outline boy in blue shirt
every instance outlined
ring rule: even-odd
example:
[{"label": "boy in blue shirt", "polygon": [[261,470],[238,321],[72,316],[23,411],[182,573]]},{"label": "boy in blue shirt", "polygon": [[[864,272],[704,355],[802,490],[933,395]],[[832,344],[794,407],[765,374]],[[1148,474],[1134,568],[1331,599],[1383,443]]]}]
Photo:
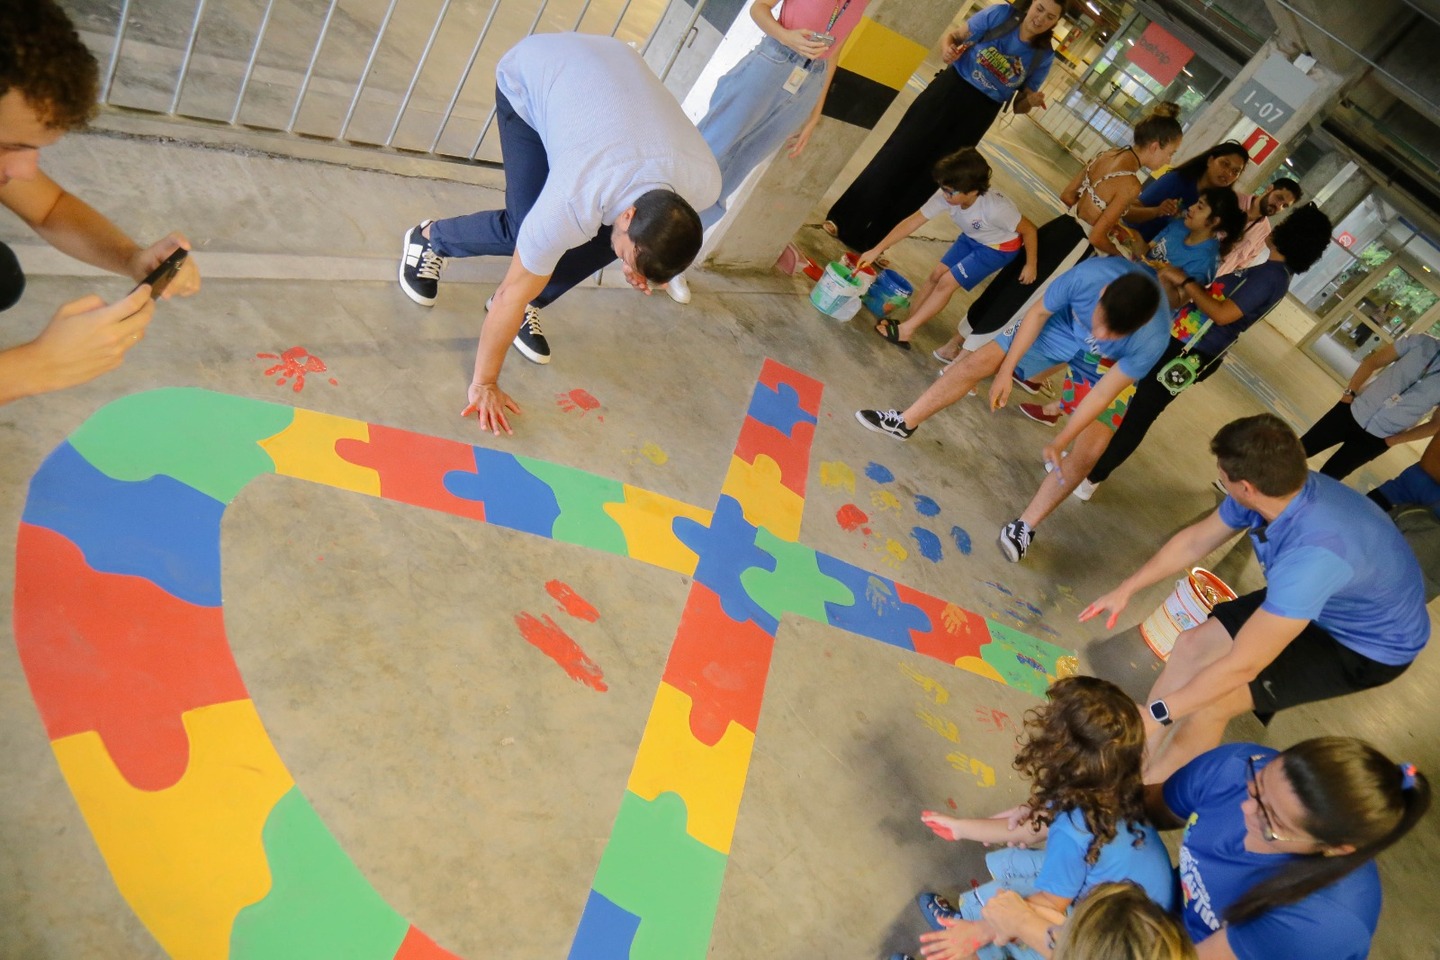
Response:
[{"label": "boy in blue shirt", "polygon": [[1176,534],[1140,569],[1080,614],[1082,622],[1107,611],[1110,628],[1135,592],[1183,570],[1246,529],[1268,580],[1266,588],[1215,607],[1209,620],[1179,635],[1172,655],[1150,693],[1145,718],[1149,751],[1144,780],[1157,783],[1199,754],[1219,744],[1230,718],[1252,710],[1265,722],[1274,711],[1384,684],[1403,673],[1428,640],[1430,632],[1420,565],[1396,527],[1370,500],[1336,481],[1307,470],[1303,449],[1293,431],[1276,416],[1267,414],[1235,420],[1218,431],[1211,444],[1228,497],[1213,514]]},{"label": "boy in blue shirt", "polygon": [[[1115,365],[1102,375],[1094,375],[1094,385],[1054,441],[1044,448],[1045,460],[1059,468],[1064,450],[1126,389],[1153,366],[1169,342],[1170,309],[1155,274],[1148,266],[1115,257],[1087,259],[1054,279],[1040,302],[1032,307],[1014,330],[1005,332],[976,351],[964,353],[906,410],[859,410],[855,417],[867,428],[905,441],[923,421],[966,395],[982,379],[994,375],[990,394],[991,410],[1005,407],[1016,374],[1027,379],[1052,366],[1066,364],[1085,368],[1088,356],[1112,359]],[[1004,527],[999,544],[1011,561],[1019,561],[1028,547],[1034,532],[1018,520]],[[1077,483],[1085,474],[1080,468],[1057,471],[1060,483]]]}]

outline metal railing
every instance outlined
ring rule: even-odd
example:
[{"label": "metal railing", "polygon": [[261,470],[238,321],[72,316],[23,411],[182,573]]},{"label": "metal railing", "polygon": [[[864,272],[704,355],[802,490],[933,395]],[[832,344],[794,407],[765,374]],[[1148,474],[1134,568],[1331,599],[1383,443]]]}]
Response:
[{"label": "metal railing", "polygon": [[[76,24],[104,67],[101,104],[184,121],[203,121],[359,146],[465,160],[498,161],[498,143],[487,142],[494,120],[493,69],[502,54],[525,35],[563,30],[603,33],[632,42],[664,80],[690,38],[708,0],[690,0],[672,15],[678,0],[494,0],[456,4],[451,0],[327,0],[266,0],[257,20],[254,6],[226,0],[121,0],[118,12],[75,11]],[[173,23],[189,23],[183,34],[169,29]]]}]

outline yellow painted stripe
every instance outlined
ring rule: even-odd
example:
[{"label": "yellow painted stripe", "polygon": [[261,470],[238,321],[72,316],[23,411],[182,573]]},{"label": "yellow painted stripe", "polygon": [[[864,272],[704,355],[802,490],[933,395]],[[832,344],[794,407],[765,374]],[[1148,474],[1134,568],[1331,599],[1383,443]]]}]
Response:
[{"label": "yellow painted stripe", "polygon": [[898,91],[904,86],[926,56],[929,48],[865,17],[855,28],[838,58],[837,66]]}]

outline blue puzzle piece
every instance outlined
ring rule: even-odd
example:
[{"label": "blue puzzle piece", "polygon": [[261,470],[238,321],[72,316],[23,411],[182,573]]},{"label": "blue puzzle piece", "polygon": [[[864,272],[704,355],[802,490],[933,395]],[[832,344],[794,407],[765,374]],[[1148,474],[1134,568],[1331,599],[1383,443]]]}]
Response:
[{"label": "blue puzzle piece", "polygon": [[757,383],[746,415],[775,429],[787,437],[791,437],[793,428],[798,423],[817,424],[817,417],[801,408],[797,392],[791,384],[781,383],[776,391],[762,383]]},{"label": "blue puzzle piece", "polygon": [[549,538],[553,536],[554,523],[561,512],[554,492],[548,484],[523,468],[514,455],[475,446],[477,473],[471,474],[455,471],[446,474],[443,481],[446,490],[454,496],[485,503],[485,522]]},{"label": "blue puzzle piece", "polygon": [[751,598],[741,583],[741,573],[753,568],[774,572],[777,564],[776,558],[755,545],[757,528],[745,520],[741,507],[733,497],[721,495],[708,528],[685,517],[677,517],[672,526],[676,536],[698,555],[699,559],[694,576],[695,581],[711,589],[719,598],[725,614],[738,623],[751,620],[773,636],[780,622]]},{"label": "blue puzzle piece", "polygon": [[572,960],[629,960],[632,944],[640,922],[639,917],[621,908],[602,895],[591,890],[568,956]]},{"label": "blue puzzle piece", "polygon": [[200,606],[221,606],[219,527],[226,504],[168,476],[157,476],[141,481],[118,481],[100,472],[66,441],[54,450],[33,477],[23,519],[29,524],[55,531],[75,543],[95,571],[143,577],[178,598]]},{"label": "blue puzzle piece", "polygon": [[894,581],[877,576],[863,569],[817,552],[816,559],[820,572],[838,581],[853,593],[854,603],[847,606],[829,602],[825,604],[828,623],[833,626],[908,650],[914,650],[910,630],[924,633],[931,630],[930,618],[919,608],[899,600]]}]

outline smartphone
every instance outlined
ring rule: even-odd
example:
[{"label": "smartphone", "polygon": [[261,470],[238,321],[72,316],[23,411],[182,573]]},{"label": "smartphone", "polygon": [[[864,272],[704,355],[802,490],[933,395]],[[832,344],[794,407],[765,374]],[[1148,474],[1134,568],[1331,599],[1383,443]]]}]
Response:
[{"label": "smartphone", "polygon": [[813,42],[817,42],[827,46],[832,46],[835,42],[835,37],[827,33],[817,33],[811,33],[810,38]]},{"label": "smartphone", "polygon": [[177,249],[142,280],[140,285],[151,284],[150,298],[157,301],[177,274],[188,255],[188,251],[182,247]]}]

